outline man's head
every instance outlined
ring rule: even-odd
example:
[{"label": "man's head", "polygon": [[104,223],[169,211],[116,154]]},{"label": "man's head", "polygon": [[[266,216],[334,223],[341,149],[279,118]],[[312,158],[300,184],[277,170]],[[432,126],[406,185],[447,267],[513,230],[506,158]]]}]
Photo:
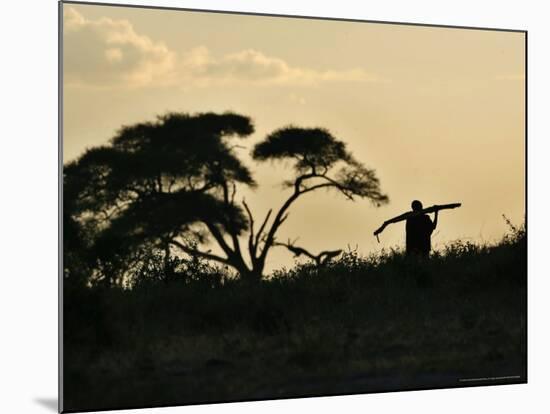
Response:
[{"label": "man's head", "polygon": [[413,202],[412,200],[411,206],[413,211],[419,211],[423,209],[423,207],[422,203],[418,200],[414,200]]}]

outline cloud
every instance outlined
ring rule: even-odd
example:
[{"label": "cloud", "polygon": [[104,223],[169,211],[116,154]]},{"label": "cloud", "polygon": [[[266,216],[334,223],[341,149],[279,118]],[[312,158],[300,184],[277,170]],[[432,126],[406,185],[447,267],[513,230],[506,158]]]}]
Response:
[{"label": "cloud", "polygon": [[160,82],[165,78],[170,76],[175,69],[176,54],[172,51],[162,42],[155,42],[148,37],[137,33],[129,22],[125,20],[115,20],[105,17],[95,20],[89,20],[72,8],[65,8],[64,13],[64,71],[65,79],[68,84],[99,86],[123,85],[133,87],[143,86],[156,82]]},{"label": "cloud", "polygon": [[200,46],[185,54],[181,63],[182,75],[202,85],[222,83],[292,84],[297,85],[314,85],[324,82],[334,81],[353,82],[380,82],[382,79],[367,72],[360,68],[356,68],[348,70],[330,70],[320,71],[312,69],[292,66],[282,59],[268,56],[254,49],[249,49],[225,55],[219,58],[214,57],[206,47]]},{"label": "cloud", "polygon": [[68,7],[64,13],[64,71],[66,83],[70,85],[114,87],[118,86],[125,87],[160,86],[202,87],[217,85],[252,84],[261,85],[317,85],[323,82],[383,82],[384,80],[359,68],[344,70],[317,70],[309,68],[293,66],[281,58],[269,56],[255,49],[247,49],[215,57],[206,46],[200,46],[184,52],[178,53],[170,49],[162,42],[153,40],[147,36],[136,32],[128,20],[115,20],[105,17],[95,20],[87,19],[73,8]]}]

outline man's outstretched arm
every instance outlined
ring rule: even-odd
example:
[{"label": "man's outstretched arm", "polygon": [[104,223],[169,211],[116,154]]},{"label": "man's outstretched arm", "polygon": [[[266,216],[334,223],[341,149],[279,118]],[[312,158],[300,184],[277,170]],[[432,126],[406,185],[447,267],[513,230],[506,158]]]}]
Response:
[{"label": "man's outstretched arm", "polygon": [[403,221],[410,217],[413,213],[414,212],[410,211],[405,213],[391,219],[385,221],[382,225],[382,226],[375,230],[374,235],[376,236],[382,232],[385,228],[387,225]]}]

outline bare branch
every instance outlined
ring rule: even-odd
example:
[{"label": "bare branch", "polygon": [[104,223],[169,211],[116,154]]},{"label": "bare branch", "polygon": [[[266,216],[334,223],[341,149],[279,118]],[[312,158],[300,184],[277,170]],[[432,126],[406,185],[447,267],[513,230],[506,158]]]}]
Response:
[{"label": "bare branch", "polygon": [[260,240],[260,239],[264,230],[266,225],[267,225],[269,219],[272,212],[272,209],[270,209],[267,214],[265,218],[256,235],[255,242],[256,250],[259,244]]},{"label": "bare branch", "polygon": [[287,219],[289,215],[289,213],[285,213],[287,214],[284,214],[281,218],[279,222],[280,225],[284,223]]},{"label": "bare branch", "polygon": [[234,203],[234,199],[236,194],[236,184],[234,183],[232,183],[232,191],[230,197],[230,202],[233,206]]},{"label": "bare branch", "polygon": [[295,257],[300,257],[298,256],[304,255],[315,261],[317,257],[305,249],[294,245],[295,241],[291,243],[290,238],[287,243],[275,242],[272,245],[285,247],[295,255]]},{"label": "bare branch", "polygon": [[[315,177],[321,178],[325,180],[331,185],[328,186],[331,186],[337,189],[349,199],[354,202],[353,195],[351,189],[343,185],[337,181],[325,175],[319,175]],[[315,189],[316,187],[317,186],[312,187]]]},{"label": "bare branch", "polygon": [[294,185],[295,193],[298,194],[301,190],[301,186],[304,180],[305,180],[316,177],[317,175],[313,173],[308,173],[310,174],[304,174],[296,178]]},{"label": "bare branch", "polygon": [[242,202],[248,215],[250,227],[249,232],[248,246],[252,262],[253,261],[254,261],[256,257],[255,258],[256,247],[254,243],[254,222],[252,214],[250,209],[245,200],[243,198]]},{"label": "bare branch", "polygon": [[264,263],[268,252],[274,241],[274,237],[279,227],[282,223],[282,219],[290,205],[299,197],[300,193],[295,191],[285,202],[281,207],[277,213],[269,230],[265,238],[263,248],[258,260],[259,260],[260,264]]},{"label": "bare branch", "polygon": [[209,223],[205,223],[210,232],[215,239],[226,254],[228,257],[232,257],[235,253],[227,243],[224,238],[220,230],[213,224]]},{"label": "bare branch", "polygon": [[[353,193],[351,189],[344,186],[337,181],[323,174],[323,175],[317,173],[313,167],[311,172],[297,177],[294,183],[294,192],[285,202],[281,207],[277,213],[269,231],[266,236],[263,248],[259,258],[260,263],[264,261],[267,255],[269,248],[273,245],[276,232],[280,226],[289,216],[285,213],[291,205],[299,196],[321,188],[336,188],[349,199],[353,201]],[[320,178],[325,180],[327,182],[303,188],[302,187],[303,182],[312,178]]]},{"label": "bare branch", "polygon": [[320,264],[323,265],[327,263],[332,259],[336,257],[342,253],[341,249],[337,250],[331,251],[325,251],[321,252],[318,256],[320,261]]},{"label": "bare branch", "polygon": [[229,200],[229,191],[226,180],[225,182],[224,180],[222,184],[224,203],[227,205],[229,205],[230,201]]},{"label": "bare branch", "polygon": [[327,251],[323,251],[316,255],[301,247],[295,246],[296,239],[293,243],[289,240],[287,243],[273,242],[274,245],[286,247],[290,251],[297,257],[304,255],[308,257],[314,261],[318,266],[326,264],[330,260],[335,257],[341,254],[342,250]]},{"label": "bare branch", "polygon": [[[229,250],[228,252],[222,245],[222,247],[228,256],[231,257],[235,254],[241,256],[241,250],[239,240],[237,236],[237,232],[231,224],[230,224],[226,230],[230,236],[233,244],[233,251],[226,245]],[[236,190],[236,186],[233,182],[232,194],[230,195],[227,181],[223,181],[222,184],[224,203],[228,206],[233,204]],[[215,236],[216,239],[220,244],[225,242],[221,233],[218,237]],[[212,231],[209,226],[210,231]]]},{"label": "bare branch", "polygon": [[[328,187],[332,187],[337,189],[349,199],[349,200],[354,201],[352,189],[346,186],[326,175],[328,170],[325,166],[323,173],[316,173],[314,168],[310,174],[305,174],[297,178],[294,184],[296,194],[302,194],[319,188]],[[328,182],[324,184],[319,184],[309,187],[301,188],[304,181],[314,178],[319,178]]]},{"label": "bare branch", "polygon": [[208,252],[204,252],[196,249],[191,248],[175,240],[170,240],[169,243],[179,248],[184,252],[188,254],[202,257],[206,259],[215,261],[226,264],[230,264],[229,263],[228,259],[223,257],[212,254]]}]

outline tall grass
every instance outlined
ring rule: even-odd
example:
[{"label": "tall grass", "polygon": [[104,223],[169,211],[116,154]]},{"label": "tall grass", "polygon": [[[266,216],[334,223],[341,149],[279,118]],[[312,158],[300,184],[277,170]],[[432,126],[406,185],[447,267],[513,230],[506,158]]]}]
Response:
[{"label": "tall grass", "polygon": [[351,250],[322,267],[306,264],[275,272],[259,284],[242,283],[219,268],[213,268],[199,261],[187,262],[176,259],[169,271],[153,261],[143,268],[139,282],[130,290],[100,288],[94,289],[68,288],[65,292],[65,373],[67,406],[80,409],[129,407],[341,393],[378,391],[397,388],[459,385],[456,379],[470,376],[525,375],[526,319],[526,239],[524,227],[516,227],[510,224],[510,232],[496,245],[482,245],[458,241],[450,244],[427,260],[407,257],[398,249],[364,257]]}]

